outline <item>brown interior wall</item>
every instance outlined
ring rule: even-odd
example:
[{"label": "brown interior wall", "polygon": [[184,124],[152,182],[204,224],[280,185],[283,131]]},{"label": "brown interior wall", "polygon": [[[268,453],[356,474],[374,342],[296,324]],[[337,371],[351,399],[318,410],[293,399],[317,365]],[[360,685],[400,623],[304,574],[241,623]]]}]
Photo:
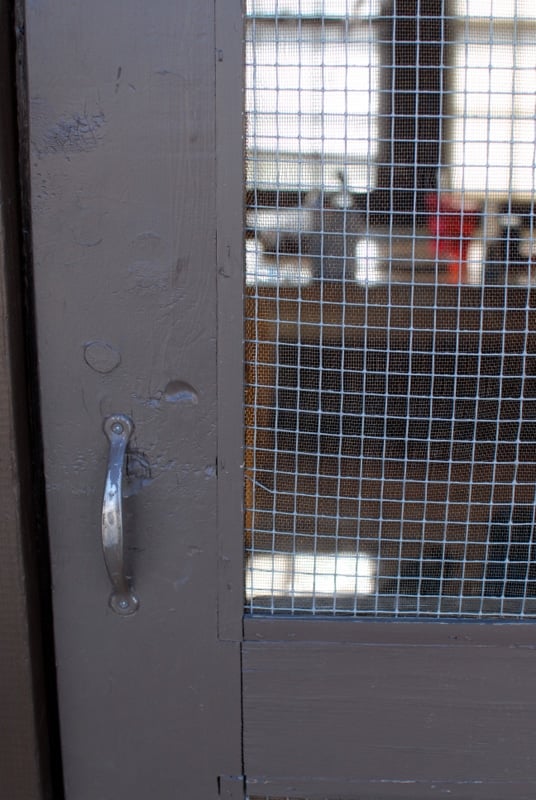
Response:
[{"label": "brown interior wall", "polygon": [[[490,288],[483,298],[479,287],[467,287],[459,298],[456,287],[420,286],[414,291],[406,285],[369,288],[332,284],[323,288],[281,289],[257,289],[246,293],[246,547],[250,546],[251,530],[266,531],[266,549],[270,549],[276,519],[276,547],[284,551],[300,543],[300,532],[306,547],[317,503],[316,493],[321,485],[323,518],[332,520],[333,529],[325,528],[325,535],[334,534],[338,511],[349,517],[380,521],[388,508],[390,523],[383,522],[382,541],[388,548],[390,540],[404,540],[404,558],[418,557],[410,542],[419,540],[423,523],[425,539],[437,540],[446,535],[452,557],[458,559],[466,524],[471,526],[471,542],[465,554],[473,563],[465,572],[464,592],[478,591],[484,563],[484,549],[489,533],[489,512],[511,502],[531,504],[533,496],[534,449],[532,444],[534,404],[533,397],[534,293],[523,289],[510,292],[506,308],[502,291]],[[346,458],[339,458],[340,435],[324,435],[319,456],[319,436],[312,435],[312,452],[307,452],[306,432],[277,430],[278,372],[299,345],[305,363],[304,347],[315,356],[322,349],[340,353],[343,342],[356,361],[346,376],[348,402],[359,403],[367,393],[360,380],[367,347],[385,364],[385,386],[394,423],[398,415],[405,422],[401,431],[386,431],[386,457],[380,458],[369,450],[376,445],[376,437],[345,436]],[[492,402],[484,417],[475,421],[469,412],[453,431],[451,441],[445,441],[444,421],[434,443],[436,462],[427,461],[425,439],[420,440],[418,431],[409,436],[405,428],[407,407],[396,409],[409,398],[409,369],[400,365],[401,375],[388,376],[385,358],[390,348],[402,359],[419,359],[417,374],[433,373],[432,354],[442,359],[439,376],[460,388],[453,390],[449,414],[465,402],[472,410],[471,391],[477,396],[476,361],[500,357],[505,361],[496,374],[481,375],[480,392],[488,385],[491,398],[500,398],[499,383],[510,378],[519,385],[524,374],[524,396],[517,401]],[[507,416],[521,419],[524,439],[519,446],[509,440]],[[319,399],[318,366],[309,369],[312,391]],[[362,445],[364,456],[358,475],[351,454]],[[306,376],[302,373],[302,397],[307,395]],[[457,593],[463,588],[453,579],[451,590]],[[496,450],[488,444],[498,435]],[[341,376],[342,361],[333,374]],[[300,465],[294,451],[302,452]],[[440,456],[446,446],[450,456]],[[485,408],[485,394],[478,408]],[[254,501],[251,486],[257,484]]]}]

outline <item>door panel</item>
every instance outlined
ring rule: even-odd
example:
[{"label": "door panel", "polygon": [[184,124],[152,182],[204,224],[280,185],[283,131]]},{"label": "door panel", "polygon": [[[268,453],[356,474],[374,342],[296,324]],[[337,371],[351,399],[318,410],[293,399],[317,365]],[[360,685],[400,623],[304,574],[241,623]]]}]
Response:
[{"label": "door panel", "polygon": [[[244,744],[246,772],[251,793],[266,782],[275,796],[293,790],[323,793],[326,789],[343,797],[405,797],[408,783],[414,786],[412,797],[427,797],[435,789],[459,797],[528,797],[526,785],[533,780],[533,764],[529,733],[536,709],[526,693],[534,674],[533,633],[528,626],[458,625],[369,623],[365,622],[250,620],[246,628],[247,641],[244,647]],[[483,776],[487,792],[481,792]]]},{"label": "door panel", "polygon": [[[215,52],[213,4],[157,2],[66,4],[51,1],[26,6],[33,240],[41,397],[52,564],[58,682],[67,799],[217,797],[219,776],[240,774],[240,687],[238,643],[218,641],[218,586],[236,582],[227,560],[225,581],[219,582],[216,504],[218,479],[216,319],[216,237]],[[130,414],[135,426],[125,478],[125,547],[140,608],[136,614],[123,618],[109,608],[110,583],[104,565],[101,541],[101,513],[108,449],[102,422],[116,412]],[[240,511],[240,490],[234,503]]]},{"label": "door panel", "polygon": [[[246,6],[246,250],[245,327],[246,389],[245,640],[243,650],[244,764],[248,793],[264,797],[375,799],[396,797],[529,798],[535,793],[536,765],[527,737],[535,715],[529,692],[535,668],[534,468],[535,370],[532,182],[517,148],[525,116],[523,48],[535,49],[515,32],[533,30],[533,12],[506,4],[483,13],[481,3],[444,2],[285,3],[252,0]],[[498,140],[510,145],[499,187]]]}]

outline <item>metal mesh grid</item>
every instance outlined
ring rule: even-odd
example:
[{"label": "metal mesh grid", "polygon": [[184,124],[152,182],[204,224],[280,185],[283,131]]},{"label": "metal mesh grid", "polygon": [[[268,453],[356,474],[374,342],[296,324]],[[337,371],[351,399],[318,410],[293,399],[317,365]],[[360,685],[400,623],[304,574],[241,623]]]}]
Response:
[{"label": "metal mesh grid", "polygon": [[532,273],[535,136],[536,15],[529,0],[248,0],[246,18],[246,458],[246,609],[251,613],[399,616],[530,618],[536,614],[536,554],[533,550],[536,444],[536,275]]}]

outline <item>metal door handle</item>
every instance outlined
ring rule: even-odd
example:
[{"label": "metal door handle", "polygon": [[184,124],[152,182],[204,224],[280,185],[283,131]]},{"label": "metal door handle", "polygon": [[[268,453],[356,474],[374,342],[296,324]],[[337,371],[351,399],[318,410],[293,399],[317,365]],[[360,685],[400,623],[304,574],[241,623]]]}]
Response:
[{"label": "metal door handle", "polygon": [[123,615],[134,614],[140,606],[125,571],[122,504],[122,479],[127,446],[134,429],[134,424],[131,418],[123,414],[116,414],[105,418],[103,429],[110,443],[108,463],[102,510],[102,543],[106,568],[112,585],[112,591],[109,601],[110,607],[117,613]]}]

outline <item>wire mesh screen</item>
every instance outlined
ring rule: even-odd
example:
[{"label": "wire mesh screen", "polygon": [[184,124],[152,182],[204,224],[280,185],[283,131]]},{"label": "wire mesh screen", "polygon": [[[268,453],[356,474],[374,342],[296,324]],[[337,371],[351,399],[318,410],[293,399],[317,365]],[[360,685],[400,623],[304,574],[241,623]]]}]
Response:
[{"label": "wire mesh screen", "polygon": [[246,15],[246,277],[245,281],[246,433],[246,607],[253,614],[273,613],[414,616],[534,617],[536,613],[535,485],[536,475],[536,276],[533,259],[536,68],[536,13],[530,0],[248,0]]}]

